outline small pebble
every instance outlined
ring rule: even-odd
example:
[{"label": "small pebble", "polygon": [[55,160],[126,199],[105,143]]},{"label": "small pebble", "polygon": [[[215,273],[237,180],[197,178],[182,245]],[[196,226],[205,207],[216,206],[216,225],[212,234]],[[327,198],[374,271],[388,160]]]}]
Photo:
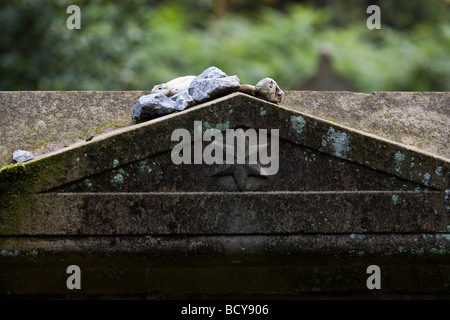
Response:
[{"label": "small pebble", "polygon": [[33,154],[30,152],[23,150],[16,150],[13,154],[13,160],[18,163],[23,163],[34,159],[35,158]]}]

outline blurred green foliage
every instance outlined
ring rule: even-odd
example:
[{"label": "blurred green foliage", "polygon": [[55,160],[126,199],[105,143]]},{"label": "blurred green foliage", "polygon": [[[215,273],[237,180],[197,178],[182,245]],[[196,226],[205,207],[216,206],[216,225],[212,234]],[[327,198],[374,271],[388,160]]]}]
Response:
[{"label": "blurred green foliage", "polygon": [[[381,7],[382,30],[368,30],[366,9],[370,2],[362,1],[334,1],[331,5],[315,4],[311,1],[248,1],[211,1],[127,1],[117,2],[104,0],[90,1],[72,1],[24,0],[0,3],[0,90],[149,90],[155,85],[183,75],[197,75],[210,66],[217,66],[228,74],[237,74],[243,83],[255,83],[265,77],[273,77],[283,89],[291,89],[302,79],[314,73],[317,63],[318,51],[324,43],[333,47],[335,69],[353,81],[358,91],[450,91],[450,6],[447,0],[391,1],[371,1]],[[81,8],[81,30],[69,30],[65,25],[69,15],[65,10],[72,3]]]}]

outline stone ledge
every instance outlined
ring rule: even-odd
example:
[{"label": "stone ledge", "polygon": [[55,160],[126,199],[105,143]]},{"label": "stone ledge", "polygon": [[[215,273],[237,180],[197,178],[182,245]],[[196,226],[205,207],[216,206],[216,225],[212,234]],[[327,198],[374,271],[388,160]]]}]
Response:
[{"label": "stone ledge", "polygon": [[397,257],[399,262],[403,259],[407,260],[416,257],[426,257],[430,259],[428,263],[443,262],[450,256],[450,236],[446,233],[420,233],[400,234],[396,233],[364,234],[355,234],[318,234],[260,235],[256,234],[238,235],[234,234],[224,235],[146,235],[132,236],[128,235],[98,236],[51,236],[5,237],[0,239],[1,248],[0,255],[13,261],[17,258],[24,258],[30,261],[47,258],[54,256],[88,256],[108,259],[113,256],[134,257],[145,260],[145,257],[161,257],[161,260],[152,260],[147,262],[153,265],[160,265],[170,264],[178,260],[175,257],[193,259],[189,262],[196,264],[196,259],[200,258],[209,260],[208,264],[213,266],[216,262],[228,264],[230,256],[252,257],[251,259],[263,259],[272,256],[278,256],[269,264],[278,265],[284,265],[286,259],[325,259],[329,257],[352,259],[358,257]]},{"label": "stone ledge", "polygon": [[[14,150],[23,149],[34,152],[37,156],[48,153],[72,144],[81,142],[101,133],[133,124],[132,117],[133,107],[139,97],[149,92],[145,91],[2,91],[0,95],[0,107],[3,112],[0,121],[0,134],[2,141],[0,148],[0,167],[10,164]],[[286,91],[283,106],[370,133],[450,159],[450,150],[446,146],[450,140],[448,128],[450,124],[450,92],[377,92],[370,95],[350,92],[302,91]]]},{"label": "stone ledge", "polygon": [[[393,295],[435,295],[440,298],[449,294],[450,268],[447,262],[449,258],[449,240],[444,236],[423,234],[399,235],[319,235],[265,236],[153,237],[56,238],[52,239],[38,238],[23,239],[19,248],[13,240],[1,240],[2,247],[14,249],[16,251],[2,250],[0,262],[2,273],[0,297],[31,295],[75,297],[82,295],[86,298],[113,295],[144,295],[148,298],[164,298],[174,296],[183,298],[202,295],[202,297],[231,295],[241,298],[250,295],[263,297],[267,295],[278,298],[315,294],[317,298],[351,295],[358,297],[369,294],[366,284],[367,276],[366,270],[369,265],[380,265],[382,289],[375,292],[378,297]],[[66,288],[66,268],[73,263],[82,269],[82,289],[75,292]]]},{"label": "stone ledge", "polygon": [[221,234],[270,234],[274,236],[282,234],[311,233],[309,234],[374,233],[448,232],[449,219],[444,204],[444,192],[396,192],[392,191],[358,192],[268,192],[158,193],[58,193],[39,194],[28,200],[29,208],[24,208],[19,212],[10,212],[15,216],[14,220],[3,218],[0,227],[0,236],[53,236],[128,235],[183,235],[187,236]]},{"label": "stone ledge", "polygon": [[2,141],[0,148],[0,167],[12,163],[12,155],[15,150],[24,149],[32,152],[37,156],[51,152],[72,144],[84,141],[95,135],[115,129],[133,124],[132,117],[133,105],[141,95],[146,93],[142,91],[1,91],[0,96],[0,107],[2,114],[0,121],[0,134]]},{"label": "stone ledge", "polygon": [[446,158],[450,158],[450,149],[448,145],[450,138],[450,92],[376,92],[368,94],[350,92],[312,91],[287,91],[283,104],[287,107],[356,129],[361,130],[403,144],[413,146],[421,150]]}]

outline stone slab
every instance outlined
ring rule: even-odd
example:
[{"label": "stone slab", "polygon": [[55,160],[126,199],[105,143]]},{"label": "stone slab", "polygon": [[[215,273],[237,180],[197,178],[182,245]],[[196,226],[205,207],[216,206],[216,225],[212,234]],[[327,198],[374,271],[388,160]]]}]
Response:
[{"label": "stone slab", "polygon": [[[3,185],[4,190],[13,188],[9,183],[25,183],[29,192],[42,192],[51,190],[87,177],[94,176],[171,150],[175,144],[171,139],[171,133],[178,128],[185,128],[193,136],[193,123],[201,118],[204,132],[207,128],[219,128],[223,131],[229,128],[279,129],[280,139],[288,140],[292,144],[314,150],[322,154],[331,155],[335,161],[345,160],[405,180],[438,190],[447,190],[450,184],[450,160],[418,150],[418,149],[305,114],[239,93],[188,109],[182,113],[174,114],[148,122],[117,130],[113,133],[103,135],[90,141],[60,150],[29,162],[21,166],[16,166],[0,172],[6,181],[9,172],[20,170],[22,174],[15,175],[17,181],[11,181]],[[169,175],[165,175],[164,180],[169,179],[168,184],[174,184]],[[294,172],[295,168],[291,166],[290,172]],[[149,140],[153,143],[141,143]],[[175,176],[177,172],[169,172]]]},{"label": "stone slab", "polygon": [[[3,91],[0,94],[0,107],[2,114],[0,121],[0,134],[2,141],[0,148],[0,167],[12,163],[12,155],[15,150],[22,149],[31,151],[37,156],[48,153],[85,140],[104,132],[133,124],[131,114],[138,97],[150,93],[145,91]],[[361,130],[450,159],[450,149],[446,147],[450,138],[450,134],[447,129],[450,125],[450,94],[446,92],[377,92],[370,95],[361,93],[312,91],[285,91],[283,106],[321,118]]]},{"label": "stone slab", "polygon": [[[1,276],[0,296],[4,298],[15,298],[24,296],[73,299],[103,297],[131,297],[145,299],[226,297],[230,295],[238,298],[255,297],[290,298],[311,295],[320,299],[350,295],[357,297],[381,298],[393,295],[404,299],[415,294],[422,298],[431,295],[439,298],[448,297],[450,280],[449,251],[449,240],[447,236],[421,234],[401,235],[358,235],[236,236],[232,237],[215,236],[181,237],[117,237],[55,238],[51,239],[33,238],[24,239],[18,246],[14,239],[0,239],[2,248],[0,263]],[[67,276],[65,270],[71,263],[80,266],[82,273],[82,289],[76,292],[65,287]],[[374,292],[366,289],[367,267],[374,264],[380,266],[382,289]]]},{"label": "stone slab", "polygon": [[370,133],[403,144],[413,146],[421,150],[450,159],[450,150],[449,146],[450,136],[450,92],[376,92],[369,94],[349,92],[325,91],[321,92],[313,91],[287,91],[283,104],[287,107],[324,119]]},{"label": "stone slab", "polygon": [[[3,168],[0,172],[0,296],[43,295],[47,297],[123,295],[143,295],[148,298],[201,295],[260,295],[293,296],[307,294],[367,294],[367,266],[375,264],[382,268],[383,292],[387,294],[450,294],[450,271],[449,204],[445,198],[450,185],[450,160],[420,148],[320,117],[301,110],[307,100],[297,101],[294,108],[276,105],[239,92],[181,112],[100,135],[81,143],[47,154],[29,162]],[[174,166],[169,155],[175,143],[169,138],[174,129],[184,128],[194,135],[194,121],[201,121],[202,129],[215,128],[221,131],[234,128],[279,129],[280,143],[280,173],[267,177],[242,175],[242,170],[230,175],[217,175],[222,168],[203,164]],[[66,267],[71,264],[79,265],[83,271],[83,290],[75,293],[66,288]],[[326,98],[330,101],[342,94],[316,93],[316,102]],[[449,95],[437,94],[437,105]]]},{"label": "stone slab", "polygon": [[206,193],[202,192],[184,193],[51,193],[38,195],[28,202],[33,205],[12,218],[0,216],[0,236],[28,236],[33,235],[48,236],[135,235],[209,235],[220,234],[225,235],[248,234],[305,234],[400,233],[424,233],[447,232],[450,227],[450,223],[444,202],[444,192],[268,192],[248,192]]},{"label": "stone slab", "polygon": [[101,92],[97,91],[1,91],[0,96],[0,109],[2,113],[0,120],[0,136],[2,140],[0,147],[0,167],[12,163],[12,155],[15,150],[21,149],[31,151],[37,156],[57,150],[76,143],[82,142],[96,135],[133,124],[132,115],[132,110],[135,103],[140,96],[146,94],[144,91],[105,91]]}]

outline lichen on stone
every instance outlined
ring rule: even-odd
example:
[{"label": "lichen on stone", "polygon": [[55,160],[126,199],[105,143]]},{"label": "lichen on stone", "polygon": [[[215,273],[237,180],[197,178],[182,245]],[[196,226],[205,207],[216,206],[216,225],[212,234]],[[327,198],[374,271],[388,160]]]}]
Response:
[{"label": "lichen on stone", "polygon": [[303,128],[304,128],[306,124],[306,120],[300,115],[298,116],[291,116],[290,118],[291,126],[298,134],[302,135],[303,133]]},{"label": "lichen on stone", "polygon": [[399,151],[394,155],[394,157],[396,166],[395,167],[395,171],[398,173],[402,172],[401,171],[402,164],[405,159],[405,155]]},{"label": "lichen on stone", "polygon": [[349,139],[347,133],[343,132],[337,131],[332,127],[330,127],[327,133],[327,136],[322,138],[322,147],[326,147],[330,145],[333,153],[336,157],[347,159],[349,158],[349,154],[351,150],[349,143]]},{"label": "lichen on stone", "polygon": [[392,195],[392,201],[395,206],[398,202],[398,195],[394,195],[396,194]]},{"label": "lichen on stone", "polygon": [[123,175],[119,173],[120,174],[117,174],[113,177],[111,182],[115,184],[122,184],[124,181]]}]

